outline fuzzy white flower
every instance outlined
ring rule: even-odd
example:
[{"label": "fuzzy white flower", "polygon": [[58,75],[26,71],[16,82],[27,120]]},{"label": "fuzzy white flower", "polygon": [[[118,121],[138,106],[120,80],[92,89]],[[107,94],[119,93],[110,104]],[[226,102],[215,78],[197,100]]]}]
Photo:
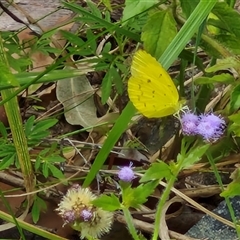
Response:
[{"label": "fuzzy white flower", "polygon": [[95,239],[100,237],[104,234],[110,231],[113,220],[113,213],[109,212],[97,207],[93,206],[92,201],[97,198],[89,189],[80,187],[75,185],[74,187],[70,188],[59,204],[57,210],[64,221],[64,225],[67,224],[71,224],[72,228],[80,232],[80,236],[82,239],[90,236]]}]

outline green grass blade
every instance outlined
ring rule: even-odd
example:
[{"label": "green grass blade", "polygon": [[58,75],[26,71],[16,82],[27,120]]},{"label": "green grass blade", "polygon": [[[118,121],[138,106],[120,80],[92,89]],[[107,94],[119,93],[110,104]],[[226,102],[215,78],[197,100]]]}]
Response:
[{"label": "green grass blade", "polygon": [[188,42],[197,31],[201,24],[211,11],[214,6],[217,2],[217,0],[211,0],[207,1],[205,0],[201,0],[193,12],[189,17],[184,25],[180,30],[177,35],[174,39],[169,45],[159,60],[165,69],[168,69],[171,65],[177,58]]},{"label": "green grass blade", "polygon": [[127,129],[128,125],[135,113],[135,109],[131,102],[130,101],[124,109],[122,113],[119,117],[111,131],[110,130],[109,135],[107,139],[96,158],[87,177],[84,182],[83,186],[85,187],[89,185],[95,177],[98,172],[101,168],[113,147],[123,132]]}]

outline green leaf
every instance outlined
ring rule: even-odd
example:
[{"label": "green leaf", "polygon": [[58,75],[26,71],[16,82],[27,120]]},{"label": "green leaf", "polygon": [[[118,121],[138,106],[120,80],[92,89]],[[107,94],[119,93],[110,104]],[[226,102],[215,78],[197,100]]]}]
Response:
[{"label": "green leaf", "polygon": [[92,201],[93,205],[99,207],[100,207],[104,210],[109,211],[115,211],[121,209],[121,203],[119,202],[119,198],[117,197],[113,194],[109,195],[111,196],[103,195],[102,195],[96,199]]},{"label": "green leaf", "polygon": [[231,132],[229,133],[233,132],[235,136],[240,137],[240,124],[238,123],[232,123],[228,128],[228,132]]},{"label": "green leaf", "polygon": [[146,202],[148,197],[152,194],[158,184],[159,181],[157,180],[149,182],[148,183],[139,185],[137,188],[131,188],[131,186],[128,187],[122,190],[123,205],[128,208],[131,207],[138,208],[139,206],[140,205]]},{"label": "green leaf", "polygon": [[58,169],[58,168],[51,164],[48,164],[49,169],[54,177],[58,178],[59,179],[64,179],[65,178],[64,175],[61,170]]},{"label": "green leaf", "polygon": [[186,16],[187,17],[189,17],[192,13],[193,11],[196,7],[199,2],[199,0],[180,0],[181,7],[183,12]]},{"label": "green leaf", "polygon": [[14,164],[14,159],[15,161],[16,154],[12,155],[11,155],[4,157],[5,158],[1,159],[0,166],[0,170],[8,169],[10,166]]},{"label": "green leaf", "polygon": [[[139,36],[138,34],[134,33],[123,28],[119,26],[117,25],[119,24],[114,24],[105,20],[101,19],[101,18],[94,15],[90,13],[84,8],[80,7],[79,5],[65,2],[62,3],[69,9],[81,15],[84,15],[96,22],[102,26],[106,28],[110,31],[116,31],[114,32],[124,35],[122,36],[126,36],[138,42],[140,41]],[[98,35],[96,35],[94,40],[93,38],[92,41],[96,41],[96,40],[98,37]],[[78,19],[82,22],[82,17]],[[77,18],[76,19],[77,21]]]},{"label": "green leaf", "polygon": [[79,37],[77,35],[67,31],[61,30],[60,31],[61,35],[71,43],[80,47],[83,45],[84,45],[85,42]]},{"label": "green leaf", "polygon": [[66,159],[60,156],[50,156],[48,157],[44,160],[50,163],[54,163],[65,162],[66,160]]},{"label": "green leaf", "polygon": [[[191,149],[189,154],[187,156],[183,156],[179,154],[177,158],[177,163],[176,163],[177,165],[180,160],[181,162],[181,158],[184,158],[183,165],[182,163],[181,169],[186,169],[190,167],[195,163],[201,160],[202,157],[206,152],[210,146],[210,144],[208,144],[198,147],[194,148],[196,149]],[[173,167],[172,171],[174,174],[174,165],[170,167]]]},{"label": "green leaf", "polygon": [[26,136],[30,135],[32,131],[35,119],[35,116],[30,116],[32,117],[29,117],[25,124],[25,132]]},{"label": "green leaf", "polygon": [[[88,47],[89,48],[90,48],[93,54],[95,53],[97,46],[97,45],[96,41],[91,41]],[[89,39],[90,41],[90,39],[94,39],[95,36],[90,29],[87,29],[86,35],[88,40]]]},{"label": "green leaf", "polygon": [[113,78],[112,73],[111,75],[112,69],[113,67],[111,66],[109,70],[106,73],[102,81],[101,89],[102,95],[102,96],[101,100],[103,104],[105,104],[110,96],[112,84]]},{"label": "green leaf", "polygon": [[35,134],[40,133],[46,130],[47,130],[56,124],[59,121],[56,119],[45,119],[47,120],[43,120],[37,123],[32,130],[32,134]]},{"label": "green leaf", "polygon": [[146,1],[138,0],[126,0],[125,3],[125,7],[123,13],[122,21],[125,21],[145,11],[150,8],[157,3],[158,3],[158,0],[150,0]]},{"label": "green leaf", "polygon": [[230,185],[229,183],[226,189],[219,195],[222,197],[227,198],[231,197],[238,196],[240,195],[240,184],[239,180],[238,182],[233,181],[235,182],[231,182]]},{"label": "green leaf", "polygon": [[114,126],[111,130],[105,142],[100,151],[95,159],[94,163],[92,165],[91,169],[86,178],[83,184],[83,188],[89,185],[94,178],[105,161],[109,153],[110,152],[120,136],[127,128],[130,121],[136,110],[135,109],[131,102],[130,101],[126,107],[125,107],[120,116],[116,121],[115,125]]},{"label": "green leaf", "polygon": [[235,36],[239,38],[240,36],[240,14],[234,9],[230,7],[227,3],[223,2],[219,2],[217,3],[216,3],[212,11],[213,15],[214,13],[222,23],[227,29],[230,33],[234,34]]},{"label": "green leaf", "polygon": [[230,97],[230,107],[232,111],[234,111],[238,109],[239,109],[240,105],[240,84],[238,84],[233,90]]},{"label": "green leaf", "polygon": [[0,86],[10,85],[13,86],[19,86],[19,84],[14,75],[13,75],[2,61],[0,61]]},{"label": "green leaf", "polygon": [[2,122],[0,120],[0,132],[3,138],[7,140],[7,138],[8,134],[6,128]]},{"label": "green leaf", "polygon": [[220,35],[215,36],[215,39],[220,43],[226,47],[230,52],[231,50],[231,53],[238,55],[240,55],[240,51],[239,47],[240,43],[240,38],[235,37],[237,36],[231,35],[222,34]]},{"label": "green leaf", "polygon": [[236,113],[236,114],[231,115],[227,118],[230,118],[228,119],[235,123],[240,124],[240,113]]},{"label": "green leaf", "polygon": [[115,82],[115,87],[117,91],[117,93],[121,95],[123,92],[123,84],[121,76],[120,77],[119,73],[115,67],[112,67],[111,70],[112,80],[114,84]]},{"label": "green leaf", "polygon": [[230,57],[223,59],[219,59],[217,63],[214,65],[206,69],[205,71],[209,73],[218,71],[222,70],[226,70],[230,68],[238,68],[240,64],[240,61],[235,57]]},{"label": "green leaf", "polygon": [[41,164],[41,157],[38,155],[36,158],[36,160],[34,166],[36,171],[40,168]]},{"label": "green leaf", "polygon": [[195,80],[195,84],[206,84],[223,83],[231,83],[235,82],[235,79],[231,74],[225,73],[222,74],[213,76],[214,77],[200,77]]},{"label": "green leaf", "polygon": [[36,195],[35,200],[33,203],[32,210],[31,212],[33,221],[36,224],[38,222],[40,215],[41,211],[43,210],[47,210],[47,207],[45,201],[40,198],[37,196]]},{"label": "green leaf", "polygon": [[102,18],[102,14],[100,10],[96,4],[91,1],[87,1],[87,4],[90,9],[91,13],[95,16],[99,18]]},{"label": "green leaf", "polygon": [[42,172],[45,178],[47,178],[49,175],[49,168],[47,163],[43,163],[42,166]]},{"label": "green leaf", "polygon": [[154,56],[158,59],[163,53],[166,49],[170,42],[173,40],[177,33],[176,23],[173,17],[171,12],[167,10],[163,10],[165,11],[159,11],[150,16],[146,24],[143,29],[142,36],[141,38],[144,44],[144,49],[148,52],[153,56]]},{"label": "green leaf", "polygon": [[165,163],[162,161],[161,161],[157,163],[153,163],[150,167],[145,173],[141,179],[140,182],[144,182],[154,180],[162,180],[164,178],[168,180],[172,175],[170,167]]}]

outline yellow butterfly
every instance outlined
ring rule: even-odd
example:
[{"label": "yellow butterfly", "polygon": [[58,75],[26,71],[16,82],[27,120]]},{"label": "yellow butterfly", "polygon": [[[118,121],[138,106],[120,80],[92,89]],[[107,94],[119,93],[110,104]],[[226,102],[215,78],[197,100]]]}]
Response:
[{"label": "yellow butterfly", "polygon": [[146,52],[141,49],[134,54],[131,70],[132,75],[128,82],[128,91],[129,97],[135,107],[140,113],[149,118],[158,118],[170,115],[178,112],[181,108],[181,104],[179,101],[179,95],[177,90],[170,76],[156,59]]}]

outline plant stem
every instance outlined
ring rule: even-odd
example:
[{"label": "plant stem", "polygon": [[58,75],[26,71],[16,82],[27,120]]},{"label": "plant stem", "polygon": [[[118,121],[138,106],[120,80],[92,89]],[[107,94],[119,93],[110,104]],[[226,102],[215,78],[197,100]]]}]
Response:
[{"label": "plant stem", "polygon": [[123,207],[123,211],[125,219],[127,223],[127,225],[129,229],[129,231],[132,236],[134,240],[140,240],[140,239],[134,226],[133,222],[132,217],[128,209],[129,208]]},{"label": "plant stem", "polygon": [[[164,205],[168,198],[172,188],[176,179],[176,177],[174,176],[172,176],[169,181],[166,188],[165,189],[158,204],[156,214],[154,227],[154,231],[153,235],[152,240],[157,240],[158,238],[159,229],[160,223],[161,215]],[[177,173],[181,170],[181,167],[178,168]],[[180,167],[180,164],[179,165]]]},{"label": "plant stem", "polygon": [[[18,103],[17,95],[10,100],[5,103],[4,106],[10,127],[14,144],[18,158],[22,173],[27,194],[33,191],[35,186],[35,178],[30,159],[27,142],[23,127],[21,115]],[[12,84],[10,85],[17,86],[17,81],[14,76],[11,72],[10,69],[5,52],[2,39],[0,34],[0,72],[1,70],[0,81],[1,85],[7,85]],[[3,100],[10,96],[14,93],[14,89],[1,90],[1,95]],[[28,195],[27,200],[28,198],[28,208],[30,207],[33,201],[33,195]]]}]

